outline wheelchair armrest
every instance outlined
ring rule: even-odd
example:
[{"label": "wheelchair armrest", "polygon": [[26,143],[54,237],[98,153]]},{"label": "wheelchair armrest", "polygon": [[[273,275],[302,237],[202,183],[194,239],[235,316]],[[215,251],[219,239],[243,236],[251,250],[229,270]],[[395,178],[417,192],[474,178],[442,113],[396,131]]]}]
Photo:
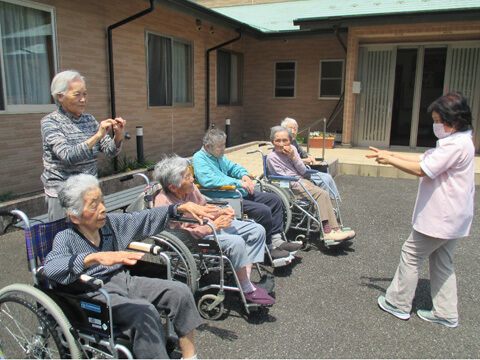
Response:
[{"label": "wheelchair armrest", "polygon": [[225,185],[220,187],[212,188],[205,188],[198,184],[196,184],[197,186],[200,190],[217,191],[232,191],[236,190],[237,187],[234,185]]},{"label": "wheelchair armrest", "polygon": [[311,169],[307,168],[307,169],[304,175],[311,175],[316,173],[319,171]]},{"label": "wheelchair armrest", "polygon": [[290,181],[297,181],[299,180],[295,177],[284,176],[278,175],[270,175],[268,176],[269,180]]},{"label": "wheelchair armrest", "polygon": [[[199,223],[196,219],[192,218],[181,218],[179,219],[173,219],[169,221],[171,221],[187,223],[199,224]],[[209,226],[212,230],[214,237],[216,237],[216,232],[215,227],[214,227],[212,222],[211,222],[207,219],[203,219],[203,225],[205,225]]]},{"label": "wheelchair armrest", "polygon": [[104,286],[103,280],[84,274],[82,274],[79,279],[82,285],[86,285],[90,287],[94,290],[98,290]]},{"label": "wheelchair armrest", "polygon": [[138,251],[155,255],[158,255],[161,251],[161,247],[154,244],[150,244],[141,242],[131,242],[128,247],[128,249]]},{"label": "wheelchair armrest", "polygon": [[228,205],[228,202],[227,201],[215,200],[209,200],[208,199],[207,204],[210,205],[224,206]]},{"label": "wheelchair armrest", "polygon": [[103,287],[104,284],[102,280],[85,274],[82,274],[79,279],[67,285],[60,284],[51,279],[47,277],[44,267],[40,266],[36,271],[36,275],[37,279],[51,283],[54,287],[66,292],[71,293],[76,293],[96,291]]},{"label": "wheelchair armrest", "polygon": [[[196,219],[192,218],[182,218],[184,217],[177,219],[171,219],[170,221],[186,223],[200,224],[199,223]],[[203,220],[204,224],[205,224],[209,221],[206,219]]]},{"label": "wheelchair armrest", "polygon": [[48,278],[45,272],[44,266],[39,266],[41,267],[38,267],[36,272],[35,275],[39,280],[44,281],[50,281],[52,280]]}]

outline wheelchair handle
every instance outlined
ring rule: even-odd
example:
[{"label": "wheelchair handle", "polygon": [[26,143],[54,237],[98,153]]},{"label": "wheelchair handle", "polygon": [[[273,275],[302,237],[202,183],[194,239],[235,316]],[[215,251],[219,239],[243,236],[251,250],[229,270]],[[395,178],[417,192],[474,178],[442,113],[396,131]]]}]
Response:
[{"label": "wheelchair handle", "polygon": [[148,177],[145,174],[141,173],[137,173],[135,174],[130,174],[123,177],[119,179],[120,182],[124,182],[132,179],[135,177],[139,176],[143,178],[147,186],[151,185],[150,184],[150,181]]},{"label": "wheelchair handle", "polygon": [[119,179],[120,182],[124,182],[130,180],[134,178],[133,175],[127,175]]},{"label": "wheelchair handle", "polygon": [[247,154],[250,154],[257,153],[257,152],[262,154],[263,155],[264,155],[263,151],[259,149],[254,149],[256,150],[251,150],[247,151]]},{"label": "wheelchair handle", "polygon": [[20,210],[15,209],[13,210],[0,210],[0,216],[10,216],[18,218],[22,220],[27,228],[30,227],[30,222],[28,217],[24,212]]}]

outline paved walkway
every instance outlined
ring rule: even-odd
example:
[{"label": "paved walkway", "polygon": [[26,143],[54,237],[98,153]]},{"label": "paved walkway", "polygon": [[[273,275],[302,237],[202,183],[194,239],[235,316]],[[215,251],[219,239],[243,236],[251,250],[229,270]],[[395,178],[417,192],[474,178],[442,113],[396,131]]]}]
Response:
[{"label": "paved walkway", "polygon": [[[341,174],[346,175],[357,175],[379,177],[399,178],[414,179],[415,176],[409,175],[390,166],[379,165],[371,159],[367,159],[365,155],[371,152],[368,148],[351,148],[335,147],[334,149],[325,149],[325,159],[331,163],[338,159],[337,168],[333,175]],[[258,175],[262,173],[262,167],[261,158],[259,153],[247,154],[247,151],[262,149],[267,154],[269,151],[266,146],[262,147],[257,146],[260,142],[252,142],[246,144],[240,145],[227,149],[226,154],[227,158],[236,163],[240,164],[249,170],[251,174]],[[480,155],[475,156],[476,174],[476,185],[480,185]],[[323,157],[323,149],[310,148],[310,153],[317,158]],[[402,153],[409,154],[422,154],[419,152],[413,152],[392,150]]]}]

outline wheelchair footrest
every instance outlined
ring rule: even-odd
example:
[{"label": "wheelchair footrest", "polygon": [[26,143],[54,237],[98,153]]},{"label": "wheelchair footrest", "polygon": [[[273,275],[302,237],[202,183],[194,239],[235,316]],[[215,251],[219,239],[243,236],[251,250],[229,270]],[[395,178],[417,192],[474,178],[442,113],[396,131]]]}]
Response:
[{"label": "wheelchair footrest", "polygon": [[272,259],[272,267],[281,267],[287,265],[291,263],[293,259],[293,256],[288,257],[276,259]]}]

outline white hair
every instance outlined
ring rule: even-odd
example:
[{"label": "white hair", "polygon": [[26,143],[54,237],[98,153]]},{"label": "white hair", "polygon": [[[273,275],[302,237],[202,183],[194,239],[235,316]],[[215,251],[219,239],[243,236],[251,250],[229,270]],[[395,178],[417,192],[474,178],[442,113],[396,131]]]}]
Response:
[{"label": "white hair", "polygon": [[288,126],[286,125],[292,124],[294,125],[296,130],[298,131],[298,124],[296,120],[292,118],[288,117],[287,117],[281,122],[281,126],[286,127]]},{"label": "white hair", "polygon": [[216,145],[221,141],[225,139],[226,139],[226,135],[222,130],[217,128],[213,128],[213,129],[208,130],[205,135],[203,141],[203,145],[207,145],[207,144],[212,147]]},{"label": "white hair", "polygon": [[276,134],[280,132],[287,132],[289,137],[290,142],[294,141],[293,140],[293,135],[292,130],[283,126],[275,126],[271,128],[270,139],[273,143]]},{"label": "white hair", "polygon": [[154,170],[153,178],[160,183],[163,189],[168,192],[169,190],[168,186],[173,185],[177,187],[181,186],[183,178],[183,174],[189,165],[188,160],[179,156],[175,154],[169,157],[167,156],[157,163]]},{"label": "white hair", "polygon": [[81,217],[83,213],[84,203],[84,196],[89,192],[100,187],[98,179],[94,176],[89,174],[78,174],[70,177],[64,182],[62,184],[58,192],[58,198],[62,207],[63,207],[67,214],[77,217]]},{"label": "white hair", "polygon": [[65,95],[67,91],[70,82],[76,78],[80,78],[85,84],[85,78],[78,72],[74,70],[66,70],[56,74],[51,83],[51,94],[56,104],[57,104],[60,108],[61,104],[58,100],[57,94],[61,94]]}]

